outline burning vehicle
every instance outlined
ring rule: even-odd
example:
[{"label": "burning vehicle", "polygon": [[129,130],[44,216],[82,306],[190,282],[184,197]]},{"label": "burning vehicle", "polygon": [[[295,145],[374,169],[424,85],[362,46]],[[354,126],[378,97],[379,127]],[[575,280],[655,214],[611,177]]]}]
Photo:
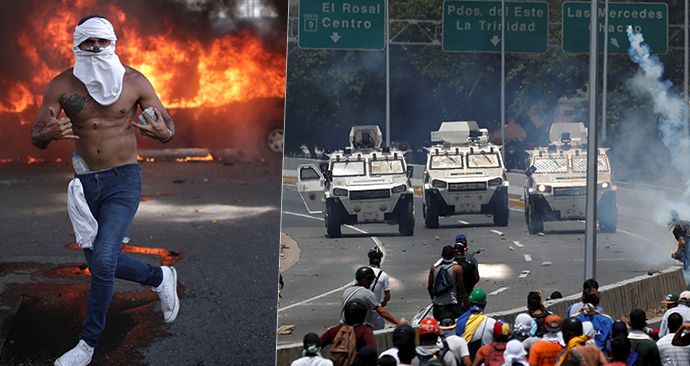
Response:
[{"label": "burning vehicle", "polygon": [[[525,173],[527,177],[523,195],[525,220],[530,234],[544,232],[544,221],[579,220],[585,219],[587,164],[586,136],[587,132],[583,123],[579,122],[553,123],[549,133],[551,144],[547,147],[541,147],[528,151],[530,167]],[[617,227],[617,214],[616,187],[612,181],[611,167],[606,148],[599,148],[597,160],[598,173],[597,178],[598,221],[600,231],[610,233],[615,232]]]},{"label": "burning vehicle", "polygon": [[410,180],[412,173],[412,167],[406,164],[403,151],[387,147],[381,147],[382,135],[378,125],[353,126],[350,133],[350,147],[330,153],[328,161],[317,167],[313,164],[299,165],[297,174],[298,180],[297,188],[300,195],[310,213],[324,213],[327,236],[332,238],[341,237],[341,225],[348,224],[381,223],[398,224],[400,234],[408,236],[413,235],[415,222],[414,215],[413,190]]},{"label": "burning vehicle", "polygon": [[[163,104],[176,121],[178,135],[167,147],[176,149],[205,148],[215,157],[231,155],[250,161],[260,158],[277,158],[282,151],[285,80],[285,35],[269,29],[284,29],[279,18],[244,18],[240,21],[230,12],[232,4],[192,4],[188,2],[140,2],[87,0],[71,1],[62,0],[53,2],[28,1],[16,3],[18,14],[34,14],[30,17],[8,17],[7,23],[12,31],[6,37],[9,47],[17,49],[0,70],[0,158],[1,162],[27,162],[36,160],[48,162],[67,161],[74,146],[66,141],[56,142],[50,151],[36,151],[28,141],[31,125],[40,105],[44,88],[53,77],[72,66],[74,59],[72,46],[74,26],[84,15],[99,14],[111,20],[118,32],[117,53],[123,63],[145,74],[157,92]],[[141,149],[161,149],[156,141],[139,140]],[[226,17],[219,17],[220,10],[226,10]]]},{"label": "burning vehicle", "polygon": [[484,214],[493,216],[493,223],[498,226],[507,226],[509,218],[508,195],[508,181],[505,174],[505,169],[499,148],[488,141],[488,130],[479,128],[476,121],[459,121],[455,122],[443,122],[438,131],[431,132],[431,140],[434,145],[428,148],[428,152],[424,175],[424,193],[423,214],[427,228],[439,228],[439,216],[446,216],[466,214]]}]

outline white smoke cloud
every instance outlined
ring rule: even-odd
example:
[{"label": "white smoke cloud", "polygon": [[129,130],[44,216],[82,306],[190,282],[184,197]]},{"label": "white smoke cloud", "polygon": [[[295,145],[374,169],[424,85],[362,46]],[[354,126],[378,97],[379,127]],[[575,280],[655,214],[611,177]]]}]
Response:
[{"label": "white smoke cloud", "polygon": [[628,53],[633,61],[641,67],[629,84],[634,90],[649,97],[653,104],[654,112],[659,114],[659,130],[664,146],[668,149],[670,160],[680,175],[678,183],[685,185],[684,191],[680,196],[670,197],[660,194],[656,207],[652,208],[652,218],[659,224],[668,224],[670,217],[670,213],[673,209],[678,212],[681,219],[690,221],[690,205],[688,201],[690,197],[690,139],[683,133],[685,122],[683,116],[683,99],[671,89],[672,83],[668,80],[663,80],[664,67],[658,57],[650,54],[649,46],[642,44],[644,40],[642,33],[635,33],[629,25],[627,33],[631,45]]}]

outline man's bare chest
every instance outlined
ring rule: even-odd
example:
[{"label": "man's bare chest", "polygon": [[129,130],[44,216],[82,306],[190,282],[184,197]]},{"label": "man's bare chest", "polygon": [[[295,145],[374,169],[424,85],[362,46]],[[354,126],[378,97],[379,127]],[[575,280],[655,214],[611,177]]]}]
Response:
[{"label": "man's bare chest", "polygon": [[113,104],[109,106],[104,106],[97,103],[88,93],[86,89],[83,85],[77,85],[64,91],[60,97],[60,104],[66,115],[76,124],[93,119],[108,120],[116,120],[130,118],[134,115],[137,104],[138,98],[132,94],[130,88],[125,84],[119,99]]}]

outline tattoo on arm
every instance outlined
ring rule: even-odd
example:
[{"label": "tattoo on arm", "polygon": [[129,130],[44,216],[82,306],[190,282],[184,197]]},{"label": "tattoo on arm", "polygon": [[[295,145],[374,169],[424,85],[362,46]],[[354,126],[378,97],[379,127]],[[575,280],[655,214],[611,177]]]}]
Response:
[{"label": "tattoo on arm", "polygon": [[66,96],[64,95],[60,97],[60,102],[65,112],[68,117],[76,116],[80,112],[82,111],[89,102],[89,98],[85,96],[81,95],[75,93],[70,96]]}]

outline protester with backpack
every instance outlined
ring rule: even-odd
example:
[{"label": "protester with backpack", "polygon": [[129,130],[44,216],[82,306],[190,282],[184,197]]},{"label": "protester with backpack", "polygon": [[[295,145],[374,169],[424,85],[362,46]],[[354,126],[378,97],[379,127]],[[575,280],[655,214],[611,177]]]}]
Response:
[{"label": "protester with backpack", "polygon": [[462,267],[463,273],[463,280],[466,294],[470,294],[480,279],[478,268],[478,262],[475,255],[478,251],[472,255],[468,254],[469,247],[467,237],[463,234],[458,234],[455,239],[454,252],[456,262]]},{"label": "protester with backpack", "polygon": [[543,304],[540,293],[536,291],[532,291],[528,293],[527,302],[528,313],[534,320],[532,334],[538,337],[542,337],[546,332],[544,328],[544,321],[547,316],[552,314],[552,312],[548,311]]},{"label": "protester with backpack", "polygon": [[486,298],[486,294],[483,289],[479,288],[472,291],[468,299],[470,305],[468,310],[459,317],[456,321],[456,335],[464,338],[468,345],[468,349],[470,354],[470,358],[474,358],[479,348],[484,345],[491,343],[493,339],[493,328],[496,321],[492,318],[488,317],[484,312],[487,303]]},{"label": "protester with backpack", "polygon": [[425,318],[419,323],[418,333],[420,345],[416,347],[416,357],[412,362],[412,366],[458,366],[456,362],[455,357],[444,340],[441,341],[442,347],[437,343],[441,334],[439,323],[435,318]]},{"label": "protester with backpack", "polygon": [[511,329],[510,324],[500,321],[496,321],[493,327],[493,340],[492,342],[481,347],[477,352],[472,365],[477,366],[483,364],[486,366],[501,366],[505,363],[504,353],[511,334]]},{"label": "protester with backpack", "polygon": [[304,349],[302,353],[303,357],[296,360],[291,363],[291,366],[333,366],[332,361],[322,357],[320,353],[321,348],[319,336],[314,333],[307,333],[303,339],[303,345]]},{"label": "protester with backpack", "polygon": [[448,245],[443,247],[441,255],[442,259],[430,267],[428,278],[428,284],[427,288],[433,304],[433,315],[435,319],[439,321],[448,317],[453,318],[457,318],[460,314],[462,310],[461,303],[465,296],[465,291],[463,283],[462,268],[454,260],[454,250],[452,246]]},{"label": "protester with backpack", "polygon": [[365,304],[357,300],[351,300],[345,304],[343,311],[344,322],[328,329],[320,338],[321,347],[332,344],[329,357],[333,362],[334,366],[351,366],[356,358],[359,350],[366,346],[378,347],[371,325],[365,323],[368,310]]}]

